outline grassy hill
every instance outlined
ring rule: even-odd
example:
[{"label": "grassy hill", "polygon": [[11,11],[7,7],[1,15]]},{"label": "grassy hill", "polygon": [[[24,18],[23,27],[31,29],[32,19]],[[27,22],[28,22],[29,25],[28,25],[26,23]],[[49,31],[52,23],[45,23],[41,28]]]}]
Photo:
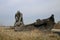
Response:
[{"label": "grassy hill", "polygon": [[31,31],[27,31],[15,32],[14,29],[9,29],[4,27],[0,27],[0,40],[60,40],[60,36],[51,32],[41,32],[41,31],[36,29]]}]

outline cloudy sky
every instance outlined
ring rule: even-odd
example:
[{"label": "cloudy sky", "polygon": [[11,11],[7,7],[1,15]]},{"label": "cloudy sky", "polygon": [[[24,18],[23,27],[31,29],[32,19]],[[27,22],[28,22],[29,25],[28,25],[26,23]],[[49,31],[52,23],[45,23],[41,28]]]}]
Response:
[{"label": "cloudy sky", "polygon": [[18,10],[23,14],[24,24],[29,24],[35,22],[36,19],[43,19],[47,18],[51,16],[51,14],[54,14],[55,15],[55,19],[56,23],[58,21],[60,21],[60,17],[59,19],[60,15],[60,0],[0,0],[0,25],[4,25],[9,26],[10,25],[14,25],[15,19],[14,18],[15,14]]}]

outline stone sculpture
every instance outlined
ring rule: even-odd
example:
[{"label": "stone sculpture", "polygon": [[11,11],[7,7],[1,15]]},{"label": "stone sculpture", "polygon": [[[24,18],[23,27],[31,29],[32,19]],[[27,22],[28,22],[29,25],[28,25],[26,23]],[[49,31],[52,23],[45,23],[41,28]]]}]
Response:
[{"label": "stone sculpture", "polygon": [[14,28],[15,26],[15,31],[20,31],[25,30],[23,31],[28,30],[38,29],[41,30],[39,29],[45,30],[43,29],[47,30],[51,30],[54,26],[55,22],[53,13],[49,18],[47,18],[42,20],[38,19],[37,18],[36,22],[26,25],[24,25],[23,21],[23,17],[22,12],[21,14],[18,10],[17,13],[15,15],[15,21]]},{"label": "stone sculpture", "polygon": [[23,16],[21,12],[17,11],[17,13],[15,15],[15,22],[14,27],[18,27],[17,26],[19,27],[24,24],[23,21]]}]

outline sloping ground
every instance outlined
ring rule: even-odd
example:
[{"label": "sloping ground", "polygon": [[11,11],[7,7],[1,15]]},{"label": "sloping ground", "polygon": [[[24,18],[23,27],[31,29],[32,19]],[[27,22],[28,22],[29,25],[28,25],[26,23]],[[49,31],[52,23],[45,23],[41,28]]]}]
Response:
[{"label": "sloping ground", "polygon": [[37,30],[27,31],[16,32],[12,29],[8,29],[3,27],[0,27],[0,40],[60,40],[60,36],[56,34],[50,33],[46,33],[45,31],[45,33],[40,31],[36,29]]},{"label": "sloping ground", "polygon": [[60,29],[60,23],[56,23],[54,26],[54,29]]}]

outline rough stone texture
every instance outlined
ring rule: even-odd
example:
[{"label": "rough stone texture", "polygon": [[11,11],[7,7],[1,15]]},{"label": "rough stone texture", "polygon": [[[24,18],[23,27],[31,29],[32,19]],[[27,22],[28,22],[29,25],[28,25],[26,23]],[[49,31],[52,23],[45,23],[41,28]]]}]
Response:
[{"label": "rough stone texture", "polygon": [[[18,21],[18,23],[16,21],[17,25],[15,28],[15,31],[23,31],[28,30],[32,30],[37,29],[46,31],[44,30],[49,31],[53,28],[53,27],[55,23],[54,17],[53,13],[49,18],[41,20],[39,19],[36,20],[36,22],[26,25],[20,25],[19,23],[22,23]],[[21,19],[20,18],[20,20],[21,20]],[[19,28],[19,26],[20,26],[20,27]]]},{"label": "rough stone texture", "polygon": [[23,21],[23,17],[22,12],[21,14],[18,10],[17,13],[15,15],[15,22],[14,27],[20,26],[19,27],[24,24]]},{"label": "rough stone texture", "polygon": [[39,19],[35,20],[37,21],[33,23],[31,25],[30,23],[28,27],[32,25],[31,29],[33,27],[34,27],[41,30],[48,30],[48,31],[52,29],[53,28],[55,23],[54,17],[53,13],[49,18],[41,20]]}]

